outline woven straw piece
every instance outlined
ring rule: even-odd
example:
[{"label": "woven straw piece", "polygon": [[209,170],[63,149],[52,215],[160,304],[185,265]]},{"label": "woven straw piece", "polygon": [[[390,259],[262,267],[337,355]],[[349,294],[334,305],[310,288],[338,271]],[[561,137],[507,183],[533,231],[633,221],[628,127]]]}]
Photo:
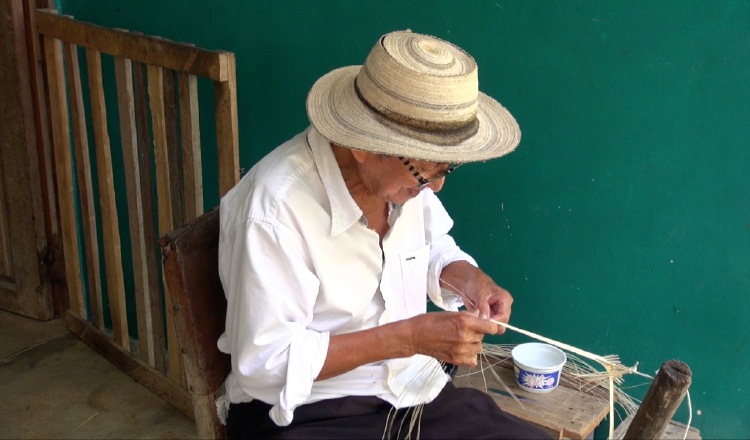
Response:
[{"label": "woven straw piece", "polygon": [[307,110],[310,121],[323,136],[341,146],[408,158],[439,162],[475,162],[499,157],[513,151],[520,142],[520,130],[516,121],[506,108],[496,101],[478,90],[478,71],[476,63],[469,54],[452,44],[434,37],[403,31],[385,34],[375,45],[362,66],[348,66],[331,71],[316,82],[308,95]]}]

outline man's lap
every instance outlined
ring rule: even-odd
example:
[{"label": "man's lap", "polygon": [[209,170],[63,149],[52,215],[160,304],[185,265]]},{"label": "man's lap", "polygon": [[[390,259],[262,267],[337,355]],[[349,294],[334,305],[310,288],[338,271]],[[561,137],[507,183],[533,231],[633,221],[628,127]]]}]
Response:
[{"label": "man's lap", "polygon": [[528,439],[551,438],[546,432],[501,410],[489,395],[473,388],[457,388],[449,383],[433,402],[420,407],[407,408],[396,411],[390,404],[376,397],[368,396],[355,396],[321,401],[301,406],[295,410],[294,419],[289,426],[279,427],[267,416],[271,406],[259,401],[230,405],[227,430],[230,438],[312,439],[316,438],[337,439],[367,438],[386,439],[406,438],[411,431],[411,438],[430,439],[441,438],[484,439]]}]

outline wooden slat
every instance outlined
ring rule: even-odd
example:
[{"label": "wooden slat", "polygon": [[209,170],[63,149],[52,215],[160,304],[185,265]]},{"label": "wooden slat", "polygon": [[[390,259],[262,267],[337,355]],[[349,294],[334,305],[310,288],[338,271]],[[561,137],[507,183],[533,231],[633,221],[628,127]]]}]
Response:
[{"label": "wooden slat", "polygon": [[102,304],[101,274],[95,208],[94,195],[91,173],[91,165],[82,90],[77,46],[70,44],[66,44],[65,58],[66,62],[68,89],[70,96],[70,114],[72,122],[73,136],[75,148],[76,168],[81,210],[81,218],[87,275],[87,283],[91,313],[90,319],[96,328],[102,329],[104,324]]},{"label": "wooden slat", "polygon": [[[145,258],[147,267],[151,269],[147,273],[147,289],[145,293],[150,297],[147,301],[150,306],[150,313],[152,317],[163,317],[163,312],[157,267],[159,263],[157,255],[157,236],[152,194],[154,190],[152,176],[152,169],[153,153],[149,131],[147,100],[146,66],[139,63],[133,63],[136,125],[138,152],[138,167],[140,171],[141,204],[144,208],[142,212],[143,219],[142,226],[145,243]],[[165,339],[166,335],[162,319],[152,319],[151,326],[153,349],[153,367],[158,371],[166,374],[165,345]]]},{"label": "wooden slat", "polygon": [[[170,186],[169,161],[164,112],[164,95],[163,72],[160,66],[148,65],[148,85],[153,134],[157,185],[158,223],[159,236],[163,236],[173,229],[172,206]],[[178,341],[176,337],[170,304],[172,303],[168,288],[165,281],[164,284],[167,324],[167,340],[169,365],[167,375],[178,383],[182,382],[182,360]]]},{"label": "wooden slat", "polygon": [[135,112],[132,61],[122,58],[114,59],[121,139],[128,208],[128,214],[132,259],[134,291],[134,297],[136,305],[139,348],[140,359],[154,367],[154,349],[152,325],[154,319],[162,320],[161,316],[152,317],[150,301],[151,297],[148,293],[148,272],[157,268],[147,266],[145,237],[143,231],[143,207],[141,197],[141,183],[138,154],[137,135]]},{"label": "wooden slat", "polygon": [[70,17],[60,16],[49,10],[36,10],[37,29],[39,33],[66,41],[83,47],[94,48],[100,52],[118,57],[127,58],[140,63],[158,65],[174,70],[206,77],[215,81],[225,81],[229,76],[228,60],[230,53],[200,49],[190,45],[177,43],[154,37],[139,35],[120,30],[114,30],[75,20]]},{"label": "wooden slat", "polygon": [[44,38],[45,56],[47,72],[47,83],[50,102],[50,120],[52,128],[54,155],[54,162],[56,174],[58,203],[60,219],[60,232],[65,262],[65,270],[66,282],[70,304],[70,309],[81,315],[85,314],[82,293],[82,286],[80,260],[78,249],[76,222],[76,210],[73,191],[72,160],[70,152],[69,123],[65,85],[62,42],[49,38]]},{"label": "wooden slat", "polygon": [[181,132],[183,176],[184,192],[183,190],[185,220],[190,221],[203,213],[203,195],[202,162],[200,136],[197,76],[179,73],[179,99]]},{"label": "wooden slat", "polygon": [[86,54],[91,105],[91,113],[95,144],[97,172],[98,176],[103,245],[107,291],[111,312],[114,340],[126,351],[130,349],[127,320],[119,230],[118,214],[116,204],[112,170],[111,150],[107,126],[106,110],[102,80],[101,53],[95,49],[87,48]]},{"label": "wooden slat", "polygon": [[178,141],[175,72],[168,69],[162,69],[164,90],[164,123],[166,131],[166,137],[169,161],[169,184],[171,193],[171,197],[173,218],[173,225],[178,227],[184,224],[185,220],[184,215],[183,200],[182,196],[183,192],[180,146]]},{"label": "wooden slat", "polygon": [[171,192],[169,186],[170,175],[169,161],[164,113],[163,75],[161,66],[148,65],[148,89],[152,124],[157,184],[158,213],[159,237],[173,229]]},{"label": "wooden slat", "polygon": [[239,149],[236,78],[234,54],[229,54],[228,63],[228,77],[226,81],[220,82],[215,82],[214,92],[215,96],[215,113],[217,128],[217,142],[219,166],[219,184],[220,196],[222,196],[239,181]]}]

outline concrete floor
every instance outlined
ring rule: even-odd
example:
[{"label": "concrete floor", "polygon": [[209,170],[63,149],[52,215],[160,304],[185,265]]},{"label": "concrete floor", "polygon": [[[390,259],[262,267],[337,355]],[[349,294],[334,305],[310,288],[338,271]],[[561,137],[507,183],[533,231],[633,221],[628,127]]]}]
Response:
[{"label": "concrete floor", "polygon": [[196,430],[192,420],[120,371],[65,328],[60,320],[40,322],[0,310],[0,438],[28,439],[77,438],[104,439],[196,439]]}]

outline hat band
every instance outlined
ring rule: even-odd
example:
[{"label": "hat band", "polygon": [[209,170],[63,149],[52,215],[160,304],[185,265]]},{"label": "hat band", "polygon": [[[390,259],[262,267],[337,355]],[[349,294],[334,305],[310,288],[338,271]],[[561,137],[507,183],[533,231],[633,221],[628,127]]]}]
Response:
[{"label": "hat band", "polygon": [[359,99],[375,116],[378,122],[404,135],[421,141],[443,146],[457,145],[470,138],[478,132],[479,124],[476,116],[463,124],[434,122],[414,119],[394,112],[384,112],[378,109],[365,99],[359,88],[357,78],[354,79],[354,89]]}]

